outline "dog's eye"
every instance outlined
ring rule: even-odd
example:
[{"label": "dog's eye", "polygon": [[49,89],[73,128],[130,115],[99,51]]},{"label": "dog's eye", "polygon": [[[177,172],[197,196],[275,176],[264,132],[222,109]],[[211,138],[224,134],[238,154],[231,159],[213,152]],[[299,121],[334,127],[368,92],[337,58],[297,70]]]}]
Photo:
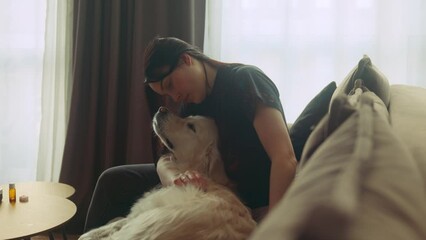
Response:
[{"label": "dog's eye", "polygon": [[194,132],[196,132],[195,125],[192,123],[187,123],[187,127],[193,131]]}]

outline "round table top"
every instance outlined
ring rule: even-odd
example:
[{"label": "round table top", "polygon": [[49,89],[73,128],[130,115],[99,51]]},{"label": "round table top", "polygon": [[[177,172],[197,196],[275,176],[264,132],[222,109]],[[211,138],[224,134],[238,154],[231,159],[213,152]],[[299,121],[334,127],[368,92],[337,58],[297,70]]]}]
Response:
[{"label": "round table top", "polygon": [[[24,195],[30,196],[35,195],[52,195],[64,198],[67,198],[74,194],[75,190],[72,186],[63,183],[35,181],[36,182],[29,182],[15,183],[16,193],[17,200],[19,200],[19,196]],[[8,199],[8,191],[10,185],[6,184],[1,185],[3,192],[3,199]]]},{"label": "round table top", "polygon": [[17,197],[17,201],[13,204],[9,203],[8,197],[3,197],[3,201],[0,204],[0,221],[3,229],[0,232],[0,239],[21,238],[40,233],[54,228],[61,225],[69,220],[75,214],[77,209],[75,204],[71,201],[62,197],[51,195],[44,195],[30,194],[28,202],[23,203],[19,202],[19,197]]}]

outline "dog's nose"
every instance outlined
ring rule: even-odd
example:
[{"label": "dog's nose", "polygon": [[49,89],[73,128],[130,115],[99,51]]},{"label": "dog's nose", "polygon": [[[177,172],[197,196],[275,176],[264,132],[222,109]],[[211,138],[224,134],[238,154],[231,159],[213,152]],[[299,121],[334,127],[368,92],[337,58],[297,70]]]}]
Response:
[{"label": "dog's nose", "polygon": [[167,113],[169,110],[165,107],[161,106],[158,111],[161,113]]}]

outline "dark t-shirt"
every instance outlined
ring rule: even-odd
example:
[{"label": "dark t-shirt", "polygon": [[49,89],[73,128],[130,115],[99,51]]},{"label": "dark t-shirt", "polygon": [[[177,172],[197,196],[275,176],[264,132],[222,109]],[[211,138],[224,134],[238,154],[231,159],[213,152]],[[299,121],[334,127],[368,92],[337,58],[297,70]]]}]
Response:
[{"label": "dark t-shirt", "polygon": [[269,179],[271,162],[259,139],[253,124],[257,104],[262,103],[268,106],[278,109],[284,116],[281,104],[279,98],[279,93],[273,82],[259,69],[253,66],[238,64],[229,64],[219,67],[213,88],[210,94],[199,104],[188,104],[182,108],[181,112],[183,117],[191,115],[201,115],[213,118],[218,126],[220,140],[219,147],[225,166],[228,177],[237,184],[237,190],[244,203],[249,207],[254,208],[265,206],[269,204]]}]

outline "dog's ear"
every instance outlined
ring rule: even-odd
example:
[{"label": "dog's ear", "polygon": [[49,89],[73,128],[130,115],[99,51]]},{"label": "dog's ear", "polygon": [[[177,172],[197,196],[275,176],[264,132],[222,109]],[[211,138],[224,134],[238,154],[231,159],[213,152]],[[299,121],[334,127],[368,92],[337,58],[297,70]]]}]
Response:
[{"label": "dog's ear", "polygon": [[219,151],[217,148],[216,143],[211,143],[208,147],[207,152],[206,150],[207,157],[206,155],[207,162],[207,171],[208,177],[212,179],[214,181],[220,184],[225,185],[229,184],[229,180],[225,172],[224,165]]}]

